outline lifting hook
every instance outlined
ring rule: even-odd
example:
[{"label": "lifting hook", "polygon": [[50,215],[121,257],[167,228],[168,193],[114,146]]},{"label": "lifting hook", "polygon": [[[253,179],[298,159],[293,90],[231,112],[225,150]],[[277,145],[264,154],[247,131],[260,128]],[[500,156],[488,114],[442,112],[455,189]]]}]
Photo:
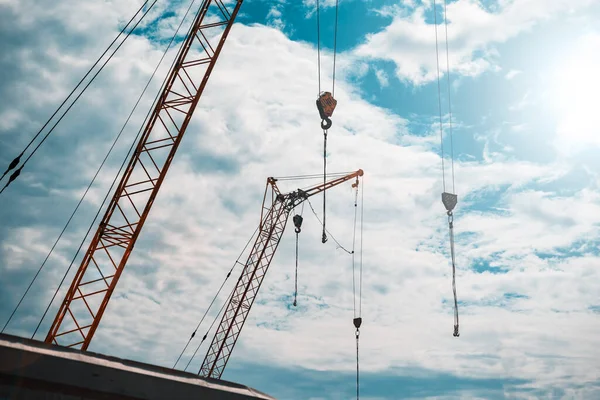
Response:
[{"label": "lifting hook", "polygon": [[303,221],[303,217],[299,215],[295,215],[293,218],[293,222],[295,226],[295,231],[296,233],[300,233],[301,231],[301,226]]},{"label": "lifting hook", "polygon": [[332,122],[330,118],[332,115],[337,103],[330,92],[323,92],[316,101],[316,103],[321,119],[321,126],[323,130],[328,130],[332,126]]}]

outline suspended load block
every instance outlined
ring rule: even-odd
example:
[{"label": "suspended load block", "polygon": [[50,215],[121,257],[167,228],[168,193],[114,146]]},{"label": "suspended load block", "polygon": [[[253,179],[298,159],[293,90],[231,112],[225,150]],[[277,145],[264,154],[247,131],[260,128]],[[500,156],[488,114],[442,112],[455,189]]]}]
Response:
[{"label": "suspended load block", "polygon": [[337,101],[335,100],[330,92],[323,92],[319,97],[316,102],[317,107],[319,111],[322,120],[321,127],[325,130],[330,128],[332,124],[330,118],[332,115],[337,104]]},{"label": "suspended load block", "polygon": [[442,193],[442,201],[448,213],[452,212],[455,207],[457,203],[457,195],[451,193],[446,192]]}]

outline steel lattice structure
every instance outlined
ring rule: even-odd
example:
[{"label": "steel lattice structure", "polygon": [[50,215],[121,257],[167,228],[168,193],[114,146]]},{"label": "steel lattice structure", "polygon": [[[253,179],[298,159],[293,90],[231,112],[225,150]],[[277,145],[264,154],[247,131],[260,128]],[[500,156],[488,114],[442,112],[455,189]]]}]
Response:
[{"label": "steel lattice structure", "polygon": [[[359,170],[353,173],[313,187],[307,190],[298,190],[284,195],[280,193],[274,178],[268,178],[262,207],[261,218],[258,235],[230,298],[218,328],[199,372],[201,376],[220,379],[264,278],[282,237],[290,212],[298,205],[310,197],[352,179],[363,175],[363,171]],[[270,196],[270,203],[266,202]]]},{"label": "steel lattice structure", "polygon": [[55,318],[45,341],[69,347],[87,349],[122,273],[186,130],[240,8],[244,0],[236,0],[233,10],[229,11],[222,0],[203,0],[186,38],[182,44],[172,69],[169,74],[126,169]]}]

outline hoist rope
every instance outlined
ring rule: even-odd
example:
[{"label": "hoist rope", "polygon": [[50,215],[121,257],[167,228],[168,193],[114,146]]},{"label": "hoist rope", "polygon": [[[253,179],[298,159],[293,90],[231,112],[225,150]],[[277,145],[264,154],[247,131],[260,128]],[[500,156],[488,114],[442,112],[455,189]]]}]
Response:
[{"label": "hoist rope", "polygon": [[187,349],[192,340],[195,336],[202,323],[206,317],[222,290],[233,271],[238,264],[242,264],[239,261],[242,256],[251,242],[254,238],[259,229],[258,226],[244,247],[242,251],[228,272],[220,287],[210,303],[208,307],[192,333],[188,341],[183,349],[180,354],[172,368],[175,369],[178,363],[183,355]]},{"label": "hoist rope", "polygon": [[128,33],[121,43],[116,48],[100,68],[92,77],[89,82],[85,85],[81,92],[76,96],[74,100],[54,124],[21,165],[10,177],[8,181],[0,191],[0,195],[19,175],[24,167],[59,124],[88,88],[124,43],[145,17],[151,10],[158,0],[154,0],[154,1]]},{"label": "hoist rope", "polygon": [[[326,186],[327,176],[326,170],[327,162],[327,158],[326,154],[327,146],[327,130],[323,130],[324,136],[324,142],[323,165],[323,185]],[[326,190],[323,190],[323,220],[322,224],[323,228],[322,235],[322,243],[326,243],[327,239],[326,230]]]},{"label": "hoist rope", "polygon": [[[140,136],[154,108],[152,106],[147,113],[142,124],[130,146],[129,150],[122,163],[94,218],[89,227],[87,232],[69,266],[44,312],[32,336],[34,338],[65,280],[69,273],[75,260],[87,238],[108,198],[121,173],[137,143]],[[118,139],[126,127],[145,93],[163,61],[179,32],[192,7],[196,0],[192,0],[181,22],[164,51],[152,74],[135,104],[103,162],[96,173],[90,185],[91,186]],[[161,88],[155,97],[153,104],[156,104],[168,79],[168,74],[164,79]],[[30,285],[31,286],[36,279],[55,246],[51,250]],[[79,207],[89,189],[89,186],[81,199],[77,207]],[[173,59],[170,70],[175,64],[177,59]],[[60,240],[60,235],[56,243]],[[28,293],[28,288],[24,296]],[[76,209],[70,219],[77,210]]]},{"label": "hoist rope", "polygon": [[453,226],[453,216],[451,212],[448,216],[449,220],[449,232],[451,252],[452,270],[452,284],[454,300],[454,329],[453,336],[458,337],[459,335],[459,320],[457,298],[455,277],[456,273],[455,260],[455,250]]},{"label": "hoist rope", "polygon": [[[348,254],[352,255],[352,251],[347,250],[344,246],[342,246],[336,238],[331,234],[329,230],[326,230],[327,234],[331,237],[338,247]],[[320,224],[322,224],[321,220],[314,209],[309,199],[307,199],[307,201],[314,215]]]},{"label": "hoist rope", "polygon": [[356,312],[357,307],[356,306],[356,274],[355,267],[356,269],[355,258],[355,253],[356,233],[357,215],[357,211],[358,207],[357,206],[359,186],[356,187],[354,206],[354,221],[353,228],[352,251],[352,270],[353,298],[353,302],[354,318],[357,318],[358,316]]},{"label": "hoist rope", "polygon": [[[332,81],[332,97],[334,97],[335,91],[336,62],[337,50],[338,11],[339,7],[339,1],[336,0],[335,13],[334,38],[333,72]],[[320,37],[320,5],[319,0],[316,1],[317,23],[317,39],[318,61],[318,83],[319,91],[318,96],[321,97],[321,72]],[[324,185],[326,184],[327,156],[327,129],[323,129],[324,139],[323,162],[323,177]],[[326,224],[326,194],[323,190],[323,218],[322,243],[327,243]],[[322,129],[331,126],[331,122],[328,118],[329,126],[321,124]]]},{"label": "hoist rope", "polygon": [[321,92],[321,67],[320,46],[320,9],[319,0],[316,0],[316,5],[317,27],[317,38],[318,60],[318,96],[320,96]]},{"label": "hoist rope", "polygon": [[455,186],[454,161],[453,141],[452,120],[451,93],[451,89],[449,59],[448,29],[447,14],[447,2],[448,1],[444,0],[444,18],[445,28],[446,50],[447,72],[448,99],[449,113],[449,123],[448,121],[449,129],[450,142],[451,154],[451,160],[452,182],[452,187],[453,193],[456,193]]},{"label": "hoist rope", "polygon": [[296,249],[295,258],[295,283],[294,296],[294,300],[293,305],[297,307],[297,303],[298,283],[298,273],[299,243],[299,232],[296,232],[296,246],[295,251]]},{"label": "hoist rope", "polygon": [[356,329],[355,335],[356,337],[356,390],[357,400],[359,400],[360,389],[359,376],[359,338],[360,334],[359,329]]},{"label": "hoist rope", "polygon": [[[451,104],[451,92],[449,57],[448,30],[447,13],[447,1],[444,0],[444,20],[445,28],[447,73],[449,117],[449,129],[451,149],[451,163],[452,193],[447,195],[446,190],[445,171],[444,160],[445,156],[443,146],[443,124],[441,98],[440,70],[437,22],[437,7],[436,0],[433,0],[433,6],[436,47],[436,57],[437,77],[440,132],[441,153],[442,165],[443,193],[442,198],[447,211],[449,231],[450,246],[452,269],[452,284],[454,303],[454,327],[453,336],[459,337],[459,327],[458,304],[456,290],[456,271],[455,252],[454,231],[453,218],[454,220],[453,210],[456,203],[453,144]],[[446,203],[444,196],[454,199]]]},{"label": "hoist rope", "polygon": [[439,120],[440,139],[441,157],[442,169],[443,187],[443,191],[446,192],[445,172],[443,139],[443,119],[442,115],[441,92],[440,76],[439,59],[438,34],[437,25],[437,15],[436,0],[433,1],[434,7],[433,11],[434,15],[435,43],[436,53],[437,82],[438,98]]},{"label": "hoist rope", "polygon": [[[363,235],[363,222],[364,200],[364,187],[362,188],[361,195],[361,215],[360,220],[361,226],[360,251],[360,255],[358,298],[358,312],[357,314],[356,300],[357,296],[356,281],[356,267],[354,254],[355,253],[357,215],[358,209],[357,205],[358,201],[358,194],[360,187],[357,180],[354,206],[355,210],[354,214],[353,245],[352,265],[353,285],[353,299],[354,317],[353,322],[356,329],[355,331],[356,343],[356,386],[357,400],[359,399],[360,390],[359,371],[359,343],[360,329],[362,322],[362,287]],[[364,179],[359,183],[364,186]]]},{"label": "hoist rope", "polygon": [[361,197],[361,214],[360,225],[361,229],[360,236],[360,254],[359,261],[360,265],[359,274],[360,275],[359,280],[359,316],[363,315],[362,314],[362,288],[363,266],[363,234],[364,230],[363,226],[364,216],[364,176],[361,182],[362,186]]},{"label": "hoist rope", "polygon": [[296,243],[295,264],[295,284],[294,297],[293,306],[297,306],[298,282],[298,273],[299,251],[299,239],[300,227],[303,221],[303,217],[304,207],[305,203],[303,201],[300,214],[300,219],[299,225],[296,225],[296,216],[294,216],[294,223],[296,226],[295,232],[296,234]]},{"label": "hoist rope", "polygon": [[84,81],[110,49],[148,3],[151,0],[146,0],[133,16],[118,34],[81,79],[50,117],[38,131],[21,152],[11,163],[4,172],[0,178],[0,182],[7,174],[7,173],[16,167],[20,161],[20,159],[50,122]]},{"label": "hoist rope", "polygon": [[333,72],[332,97],[336,98],[335,97],[335,89],[336,67],[336,62],[337,46],[337,42],[338,20],[338,6],[339,0],[336,0],[335,13],[335,18],[334,39],[334,47],[333,68]]}]

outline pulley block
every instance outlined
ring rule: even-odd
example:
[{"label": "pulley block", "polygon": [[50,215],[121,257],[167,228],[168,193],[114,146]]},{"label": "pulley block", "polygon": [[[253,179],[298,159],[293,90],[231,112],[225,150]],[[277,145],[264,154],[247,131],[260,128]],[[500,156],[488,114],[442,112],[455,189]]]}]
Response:
[{"label": "pulley block", "polygon": [[303,217],[299,215],[295,215],[293,218],[293,222],[295,226],[295,231],[296,233],[300,233],[303,220]]},{"label": "pulley block", "polygon": [[333,125],[330,119],[334,111],[338,101],[335,100],[330,92],[323,92],[316,101],[316,103],[321,119],[322,119],[321,124],[322,129],[327,130]]},{"label": "pulley block", "polygon": [[446,192],[442,192],[442,201],[447,211],[448,212],[452,212],[457,203],[457,195],[455,194],[450,193]]}]

